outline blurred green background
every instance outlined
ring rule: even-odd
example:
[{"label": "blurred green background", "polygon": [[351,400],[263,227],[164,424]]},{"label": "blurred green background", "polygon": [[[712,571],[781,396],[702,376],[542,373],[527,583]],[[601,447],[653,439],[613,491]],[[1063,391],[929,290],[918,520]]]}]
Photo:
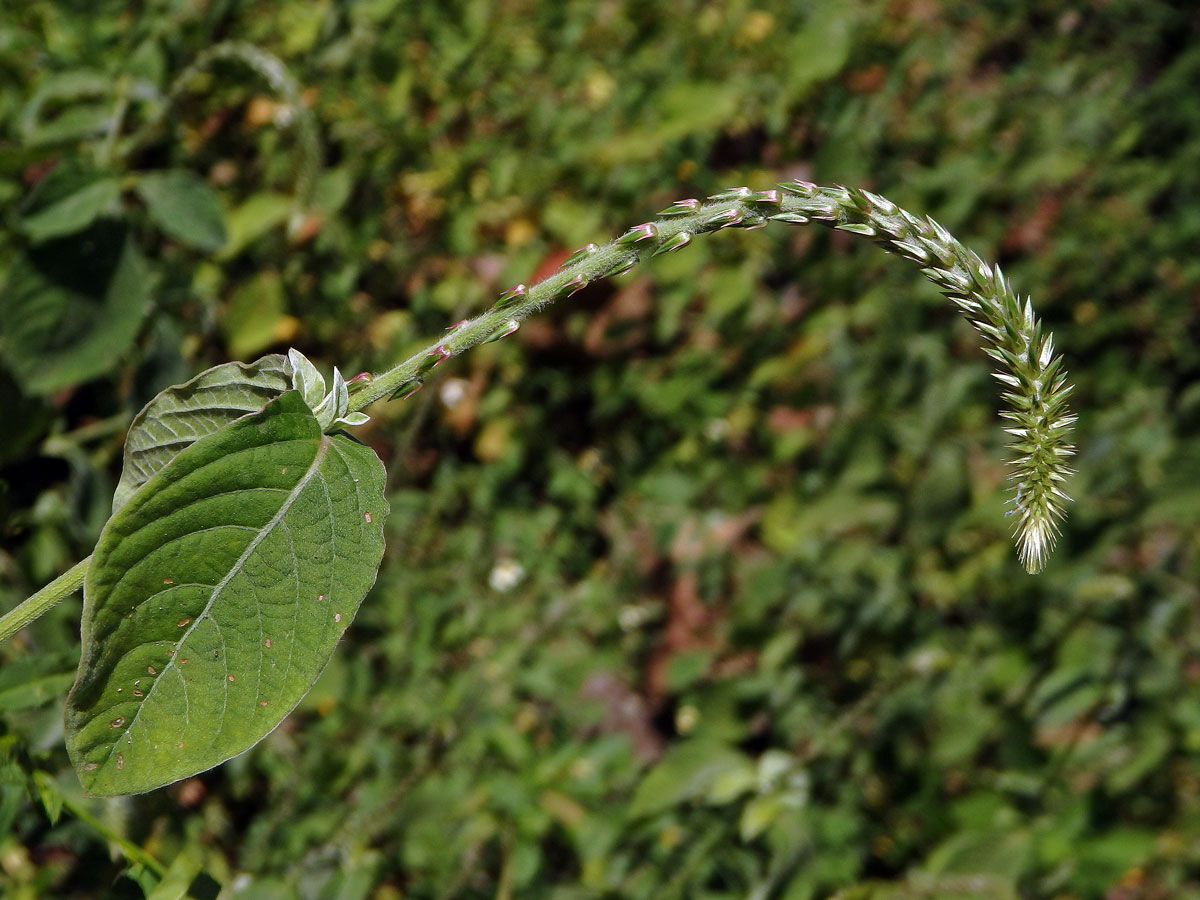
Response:
[{"label": "blurred green background", "polygon": [[[361,433],[391,472],[387,557],[379,580],[323,677],[300,708],[256,749],[207,774],[141,798],[85,801],[62,748],[61,704],[78,658],[78,597],[0,648],[0,895],[13,898],[180,897],[199,868],[223,886],[222,898],[552,898],[1172,900],[1200,896],[1200,14],[1187,2],[755,2],[191,0],[25,2],[0,10],[0,602],[5,610],[89,553],[110,508],[125,426],[152,394],[211,365],[296,346],[326,369],[381,370],[587,241],[604,241],[676,199],[797,177],[869,188],[941,222],[1035,297],[1075,380],[1079,452],[1065,537],[1043,576],[1026,576],[1009,543],[998,393],[973,331],[913,268],[845,235],[802,229],[719,233],[551,307],[512,337],[448,362],[415,398],[380,406]],[[280,57],[287,71],[219,58],[165,101],[170,84],[207,49],[233,38]],[[115,835],[175,867],[172,883],[109,848]]]}]

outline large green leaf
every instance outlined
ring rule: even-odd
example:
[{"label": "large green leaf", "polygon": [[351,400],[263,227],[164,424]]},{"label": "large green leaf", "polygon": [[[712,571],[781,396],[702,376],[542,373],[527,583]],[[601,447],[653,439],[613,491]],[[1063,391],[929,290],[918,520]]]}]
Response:
[{"label": "large green leaf", "polygon": [[137,179],[136,190],[146,204],[150,217],[164,232],[182,242],[203,251],[215,251],[225,244],[227,237],[221,206],[216,192],[208,182],[194,173],[184,170],[173,170],[161,173],[148,173]]},{"label": "large green leaf", "polygon": [[26,393],[48,393],[85,380],[106,371],[132,344],[149,305],[155,276],[123,224],[103,219],[86,230],[35,246],[13,266],[0,296],[0,353]]},{"label": "large green leaf", "polygon": [[107,796],[151,790],[212,767],[250,747],[276,727],[311,687],[375,578],[383,553],[384,469],[374,452],[344,435],[325,435],[299,393],[290,390],[263,408],[192,444],[145,484],[108,522],[99,540],[85,583],[80,668],[66,705],[67,748],[87,792]]},{"label": "large green leaf", "polygon": [[228,363],[206,370],[184,384],[167,388],[151,400],[138,414],[131,425],[126,437],[123,472],[114,496],[113,511],[120,509],[139,487],[160,471],[177,454],[200,438],[216,431],[243,415],[260,410],[266,403],[291,388],[291,370],[287,358],[281,355],[268,355],[250,364]]}]

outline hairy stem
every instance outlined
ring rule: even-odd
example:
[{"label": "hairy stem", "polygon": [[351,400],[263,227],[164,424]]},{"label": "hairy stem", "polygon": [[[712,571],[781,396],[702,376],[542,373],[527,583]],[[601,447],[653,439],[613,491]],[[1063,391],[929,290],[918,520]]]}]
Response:
[{"label": "hairy stem", "polygon": [[82,587],[91,559],[90,555],[0,618],[0,643],[4,642]]},{"label": "hairy stem", "polygon": [[359,387],[349,398],[352,412],[384,397],[408,396],[419,388],[425,375],[443,361],[477,345],[513,333],[523,319],[559,297],[571,295],[596,280],[626,272],[647,257],[684,248],[696,235],[728,227],[757,228],[774,221],[795,225],[815,223],[868,238],[881,247],[919,264],[922,272],[962,309],[989,345],[985,351],[1003,366],[995,376],[1004,386],[1009,409],[1001,414],[1010,421],[1013,484],[1010,515],[1017,517],[1014,533],[1021,561],[1029,572],[1039,572],[1055,542],[1067,497],[1061,486],[1070,472],[1065,460],[1074,452],[1069,441],[1075,419],[1066,406],[1069,388],[1061,358],[1054,355],[1052,338],[1035,317],[1029,300],[1021,301],[997,267],[990,267],[932,219],[919,217],[870,192],[795,181],[765,192],[736,187],[703,200],[683,200],[662,211],[658,220],[638,225],[604,246],[589,244],[572,255],[557,273],[532,286],[520,284],[505,292],[487,312],[454,326],[445,337]]}]

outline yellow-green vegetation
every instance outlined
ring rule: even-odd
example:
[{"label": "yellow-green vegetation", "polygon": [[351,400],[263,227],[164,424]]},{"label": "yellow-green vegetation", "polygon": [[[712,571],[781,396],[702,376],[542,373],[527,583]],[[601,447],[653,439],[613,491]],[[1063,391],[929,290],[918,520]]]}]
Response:
[{"label": "yellow-green vegetation", "polygon": [[[160,391],[214,365],[298,348],[334,378],[330,422],[384,388],[408,394],[353,430],[388,466],[385,565],[316,687],[268,738],[221,769],[119,802],[84,798],[63,742],[62,702],[79,660],[80,601],[64,601],[0,648],[0,893],[6,897],[453,898],[1177,898],[1200,890],[1198,619],[1200,241],[1200,54],[1195,13],[1166,2],[999,5],[843,2],[747,4],[301,2],[73,5],[33,0],[0,12],[0,410],[0,609],[8,610],[91,552],[118,498],[141,497],[120,452],[135,413]],[[1022,344],[973,306],[976,287],[1018,302],[994,270],[965,255],[930,275],[969,317],[860,237],[925,262],[892,202],[935,219],[1028,292],[1071,370],[1079,421],[1070,519],[1042,575],[1027,577],[1009,549],[1011,526],[1054,520],[1069,414],[1036,322]],[[762,190],[793,184],[779,213],[826,219],[838,229],[724,229],[612,279],[596,279],[587,245],[619,235],[640,256],[644,223],[698,211],[675,202],[743,183]],[[557,303],[513,329],[488,318],[492,343],[456,357],[444,330],[546,282],[579,246]],[[1017,398],[1038,380],[1044,406],[1018,406],[1004,435],[991,370],[968,321],[981,321]],[[1047,477],[1034,507],[1025,482],[1012,510],[1005,443]],[[409,358],[416,368],[395,385],[352,379]],[[1022,560],[1036,568],[1052,532],[1026,528]],[[138,549],[109,536],[97,550],[107,562]],[[90,722],[76,693],[73,749]],[[141,527],[143,499],[112,520]],[[126,775],[115,754],[98,793]],[[309,444],[329,444],[304,414]]]}]

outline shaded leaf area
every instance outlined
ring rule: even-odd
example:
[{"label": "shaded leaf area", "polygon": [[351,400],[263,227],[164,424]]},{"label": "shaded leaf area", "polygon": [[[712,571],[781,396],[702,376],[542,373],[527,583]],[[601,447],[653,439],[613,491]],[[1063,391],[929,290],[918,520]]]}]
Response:
[{"label": "shaded leaf area", "polygon": [[291,387],[291,373],[287,358],[280,355],[269,355],[251,364],[229,363],[207,370],[184,384],[165,389],[140,411],[131,424],[126,436],[122,474],[113,501],[114,512],[126,503],[138,488],[169,463],[177,454],[200,438],[212,433],[240,417],[258,410]]},{"label": "shaded leaf area", "polygon": [[119,182],[114,178],[90,167],[65,165],[57,167],[39,183],[22,207],[20,223],[21,229],[35,242],[70,234],[85,228],[102,215],[114,209],[120,190]]},{"label": "shaded leaf area", "polygon": [[154,278],[147,262],[125,225],[106,219],[74,234],[39,244],[12,266],[0,292],[0,356],[21,382],[24,391],[46,393],[91,378],[107,369],[129,349],[149,308]]},{"label": "shaded leaf area", "polygon": [[[847,236],[787,228],[716,234],[548,309],[511,337],[440,365],[412,400],[379,405],[359,433],[389,465],[389,561],[313,692],[254,750],[207,774],[129,801],[81,806],[167,863],[189,850],[238,898],[829,900],[849,897],[1170,900],[1200,893],[1200,304],[1200,33],[1190,5],[1156,0],[1095,4],[575,2],[185,4],[63,15],[60,3],[29,0],[5,38],[0,200],[18,214],[53,156],[97,158],[98,141],[21,144],[23,109],[39,94],[38,124],[90,103],[108,117],[125,73],[153,87],[135,91],[121,141],[137,130],[186,63],[230,35],[276,53],[298,80],[324,149],[311,209],[295,210],[296,138],[278,94],[229,60],[185,89],[164,128],[122,163],[122,177],[186,168],[219,194],[229,240],[213,255],[164,236],[132,189],[120,200],[162,282],[139,342],[96,379],[6,405],[0,599],[10,606],[88,553],[110,510],[125,424],[157,392],[218,364],[298,347],[325,371],[377,371],[588,242],[609,239],[679,199],[794,177],[866,187],[939,221],[1034,297],[1076,382],[1080,451],[1065,536],[1043,576],[1027,578],[1010,555],[996,389],[971,331],[911,268]],[[122,870],[106,838],[66,810],[54,825],[24,773],[78,784],[61,739],[61,706],[50,699],[0,714],[13,755],[0,892],[23,899],[107,897]],[[51,611],[0,657],[77,653],[78,601]],[[0,265],[10,272],[31,241],[17,223],[0,234]],[[35,680],[63,669],[15,670]]]},{"label": "shaded leaf area", "polygon": [[287,392],[263,409],[193,443],[129,500],[105,526],[88,572],[82,630],[83,656],[67,705],[67,745],[87,792],[101,796],[146,791],[201,772],[249,748],[277,726],[303,696],[322,669],[372,583],[382,554],[382,524],[388,507],[382,497],[383,467],[372,451],[343,436],[325,436],[298,392]]}]

